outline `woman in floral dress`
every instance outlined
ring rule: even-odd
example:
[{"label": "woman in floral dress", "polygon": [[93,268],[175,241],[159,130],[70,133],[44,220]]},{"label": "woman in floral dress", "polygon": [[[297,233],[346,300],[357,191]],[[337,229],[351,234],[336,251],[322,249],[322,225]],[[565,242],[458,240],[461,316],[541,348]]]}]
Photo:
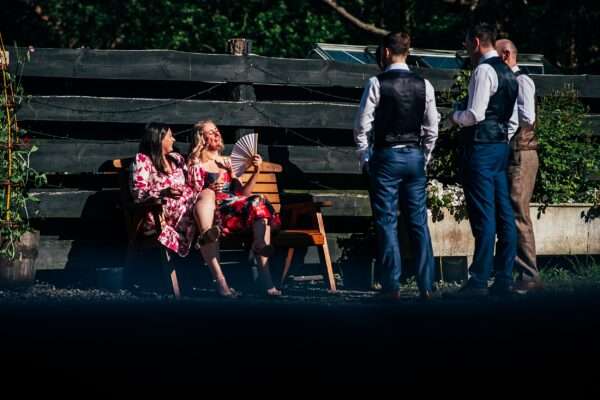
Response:
[{"label": "woman in floral dress", "polygon": [[[220,155],[224,146],[220,132],[214,123],[210,120],[202,121],[195,125],[196,130],[192,146],[192,150],[188,159],[188,181],[196,192],[209,188],[213,191],[216,205],[215,214],[215,221],[220,231],[221,235],[226,236],[231,233],[247,230],[252,230],[254,238],[251,251],[257,256],[259,267],[259,278],[268,296],[278,296],[282,294],[273,284],[268,265],[268,257],[273,254],[274,249],[270,242],[272,229],[277,229],[280,225],[279,216],[269,202],[261,195],[252,195],[252,189],[260,172],[262,159],[259,155],[253,156],[252,165],[256,168],[251,177],[246,184],[242,184],[238,178],[232,175],[230,163],[228,159]],[[203,243],[201,250],[207,263],[218,264],[216,243]],[[197,214],[208,208],[200,201],[196,204]]]},{"label": "woman in floral dress", "polygon": [[147,126],[131,169],[131,178],[130,187],[134,201],[139,203],[152,199],[160,199],[164,201],[160,221],[156,221],[150,212],[146,216],[143,225],[143,232],[147,235],[155,234],[157,230],[156,222],[160,222],[160,233],[157,240],[165,247],[183,257],[187,256],[197,230],[193,215],[193,211],[198,195],[191,187],[186,184],[187,167],[183,156],[173,151],[173,144],[175,140],[170,129],[163,125],[151,123]]}]

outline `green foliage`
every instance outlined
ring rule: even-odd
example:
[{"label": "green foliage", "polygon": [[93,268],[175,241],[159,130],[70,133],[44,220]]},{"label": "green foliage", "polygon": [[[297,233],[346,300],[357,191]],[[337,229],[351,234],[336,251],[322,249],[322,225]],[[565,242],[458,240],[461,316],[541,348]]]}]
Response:
[{"label": "green foliage", "polygon": [[[436,178],[445,183],[455,184],[460,182],[459,171],[460,127],[454,125],[450,126],[448,122],[450,115],[442,115],[438,140],[435,147],[432,160],[428,170],[429,175]],[[462,70],[454,77],[454,82],[451,88],[441,93],[437,102],[438,107],[448,107],[452,110],[457,109],[463,109],[468,97],[468,85],[471,74],[471,70]]]},{"label": "green foliage", "polygon": [[593,202],[597,200],[600,183],[592,181],[588,178],[600,170],[600,150],[598,139],[594,139],[584,121],[586,108],[578,99],[574,90],[568,88],[542,98],[538,106],[536,132],[539,139],[539,150],[540,166],[533,200],[546,204],[551,203],[578,202]]},{"label": "green foliage", "polygon": [[[466,206],[463,191],[460,185],[459,167],[460,129],[456,126],[450,126],[447,122],[450,115],[442,115],[439,136],[428,171],[428,175],[437,179],[430,179],[427,189],[427,207],[431,210],[433,222],[444,219],[444,209],[448,210],[451,215],[459,222],[467,218]],[[463,108],[462,104],[468,99],[468,87],[471,71],[463,70],[455,77],[453,86],[439,96],[438,106],[452,107],[450,109]]]},{"label": "green foliage", "polygon": [[[598,141],[591,133],[584,119],[587,109],[577,97],[577,93],[573,89],[566,88],[542,99],[538,105],[536,130],[539,140],[539,154],[540,164],[533,201],[546,204],[581,202],[592,203],[592,208],[582,216],[588,220],[600,216],[600,181],[590,179],[600,172],[600,147]],[[460,190],[454,185],[460,182],[458,158],[460,146],[459,140],[460,134],[458,127],[445,127],[442,122],[439,137],[429,170],[429,175],[438,179],[441,183],[434,181],[428,186],[428,204],[435,218],[443,218],[442,207],[449,208],[454,216],[462,218],[463,211],[458,202]],[[450,106],[454,109],[467,99],[467,91],[470,71],[462,71],[455,78],[455,83],[451,89],[441,94],[438,100],[440,106]],[[442,121],[446,120],[449,116],[443,116]]]},{"label": "green foliage", "polygon": [[38,186],[46,183],[46,175],[37,173],[30,165],[30,155],[37,150],[37,146],[31,146],[26,143],[26,131],[19,129],[14,116],[15,109],[19,107],[23,99],[23,91],[15,77],[7,71],[3,71],[2,91],[0,93],[0,103],[2,107],[0,114],[0,248],[0,256],[15,257],[15,246],[22,234],[30,229],[29,222],[28,204],[39,201],[36,197],[27,192],[31,186]]},{"label": "green foliage", "polygon": [[186,51],[224,53],[227,38],[243,37],[254,40],[253,52],[267,56],[294,57],[304,58],[311,47],[311,43],[320,41],[345,42],[350,39],[340,18],[334,12],[323,13],[310,2],[293,2],[281,0],[247,0],[243,4],[232,0],[208,0],[201,2],[190,0],[92,0],[84,2],[77,0],[43,1],[48,16],[53,42],[62,47],[76,47],[138,49],[148,48],[181,50]]},{"label": "green foliage", "polygon": [[558,291],[573,290],[580,290],[586,287],[600,287],[600,264],[597,263],[597,260],[576,258],[569,257],[562,262],[541,270],[540,274],[546,288],[552,290]]}]

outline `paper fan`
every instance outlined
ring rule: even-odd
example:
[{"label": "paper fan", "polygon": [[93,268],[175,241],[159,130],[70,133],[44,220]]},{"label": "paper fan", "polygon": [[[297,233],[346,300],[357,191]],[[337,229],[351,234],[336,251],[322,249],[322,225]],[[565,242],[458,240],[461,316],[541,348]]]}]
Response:
[{"label": "paper fan", "polygon": [[245,172],[246,168],[250,165],[252,157],[257,153],[258,137],[258,133],[251,133],[241,137],[234,145],[230,157],[233,176],[240,176]]}]

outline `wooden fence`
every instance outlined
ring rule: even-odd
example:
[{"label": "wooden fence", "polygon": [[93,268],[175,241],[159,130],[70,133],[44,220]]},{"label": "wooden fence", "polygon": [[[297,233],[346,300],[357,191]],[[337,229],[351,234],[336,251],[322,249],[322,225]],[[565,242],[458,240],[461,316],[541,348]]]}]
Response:
[{"label": "wooden fence", "polygon": [[[184,149],[189,128],[198,120],[210,118],[223,128],[225,141],[231,145],[243,129],[257,129],[261,134],[261,152],[266,159],[283,165],[282,187],[289,192],[309,192],[321,197],[336,196],[335,206],[326,212],[326,222],[333,239],[366,229],[370,212],[364,190],[366,186],[357,165],[351,130],[365,81],[378,72],[375,66],[346,64],[327,61],[205,54],[160,50],[35,49],[27,63],[12,63],[12,71],[20,75],[28,99],[18,111],[17,117],[39,148],[30,161],[35,168],[49,174],[49,184],[37,191],[42,201],[36,207],[35,225],[42,231],[42,246],[38,269],[58,269],[85,264],[91,268],[122,264],[124,233],[117,204],[116,176],[103,172],[108,160],[134,155],[144,124],[150,121],[170,123]],[[533,75],[540,97],[567,86],[573,87],[584,100],[596,107],[600,93],[600,76],[580,75],[575,76]],[[423,69],[418,73],[431,81],[438,92],[451,88],[456,71]],[[600,135],[600,109],[587,116],[591,131]],[[339,256],[343,249],[333,241],[334,252]],[[19,58],[12,49],[11,60]]]}]

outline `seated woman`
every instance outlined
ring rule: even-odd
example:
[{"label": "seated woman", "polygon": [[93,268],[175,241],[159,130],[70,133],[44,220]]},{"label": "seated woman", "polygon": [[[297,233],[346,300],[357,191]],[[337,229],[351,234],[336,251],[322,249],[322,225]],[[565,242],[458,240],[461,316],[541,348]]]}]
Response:
[{"label": "seated woman", "polygon": [[183,156],[173,151],[173,144],[175,140],[170,129],[164,125],[153,123],[147,125],[139,146],[139,152],[135,157],[135,161],[131,169],[130,189],[135,202],[142,202],[151,198],[164,199],[163,211],[159,221],[155,221],[151,213],[146,216],[143,225],[144,233],[150,235],[157,232],[156,223],[160,223],[160,234],[157,240],[165,247],[183,257],[187,256],[193,239],[196,233],[196,224],[193,217],[193,209],[198,195],[191,187],[186,184],[187,167]]},{"label": "seated woman", "polygon": [[[196,192],[209,188],[213,190],[216,204],[215,221],[220,230],[220,234],[225,236],[231,233],[252,229],[253,235],[252,251],[257,257],[259,268],[259,278],[267,296],[278,296],[282,294],[273,284],[268,265],[268,258],[275,250],[270,243],[272,229],[276,229],[280,226],[279,218],[272,206],[263,196],[251,194],[261,168],[262,158],[257,154],[251,162],[255,169],[251,177],[246,184],[242,184],[238,178],[232,175],[229,160],[220,154],[224,146],[220,132],[212,120],[197,122],[191,150],[188,160],[188,181]],[[200,246],[205,261],[216,269],[219,265],[217,255],[217,244],[206,240]],[[196,214],[200,216],[203,227],[206,231],[208,219],[205,214],[207,209],[205,202],[210,202],[210,197],[202,195],[202,199],[196,205]],[[216,280],[223,294],[231,292],[224,277],[222,281]]]},{"label": "seated woman", "polygon": [[[160,223],[161,232],[158,239],[162,245],[183,257],[187,255],[198,228],[203,229],[194,213],[197,203],[202,203],[207,209],[202,211],[208,215],[205,222],[209,227],[212,223],[215,206],[214,194],[212,190],[195,191],[186,183],[187,175],[187,165],[183,156],[173,151],[173,144],[175,140],[170,129],[166,126],[153,123],[147,126],[140,144],[139,152],[136,156],[132,170],[130,186],[134,201],[143,202],[151,198],[164,199],[163,211],[159,221],[155,221],[151,213],[145,217],[143,229],[146,234],[153,234],[157,231],[155,223]],[[210,270],[215,280],[224,280],[221,270],[209,264]],[[206,236],[215,235],[210,231],[207,235],[206,230],[201,230]],[[224,293],[218,290],[219,295]]]}]

